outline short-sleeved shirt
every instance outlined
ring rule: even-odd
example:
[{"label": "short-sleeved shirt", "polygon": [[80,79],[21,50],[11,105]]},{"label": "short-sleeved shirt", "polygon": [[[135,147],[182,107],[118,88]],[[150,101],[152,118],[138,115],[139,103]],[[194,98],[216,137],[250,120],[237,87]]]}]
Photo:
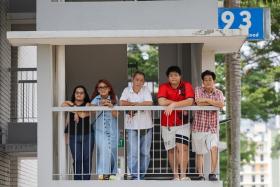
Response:
[{"label": "short-sleeved shirt", "polygon": [[[152,119],[150,111],[132,111],[134,114],[134,116],[132,116],[128,114],[126,114],[125,119],[125,128],[128,129],[148,129],[153,127]],[[152,96],[150,90],[145,86],[142,87],[138,93],[134,92],[132,87],[130,86],[126,88],[125,88],[121,96],[120,100],[131,102],[138,102],[151,101],[152,103]]]},{"label": "short-sleeved shirt", "polygon": [[[217,131],[217,126],[218,120],[217,111],[195,111],[194,116],[194,121],[192,127],[192,131],[199,132],[207,132],[216,133]],[[195,90],[195,100],[199,99],[200,98],[206,98],[214,100],[223,102],[224,100],[223,92],[215,88],[214,89],[211,93],[209,93],[203,88],[205,87],[197,87]]]},{"label": "short-sleeved shirt", "polygon": [[[190,98],[194,98],[194,92],[191,84],[185,81],[181,81],[178,87],[176,88],[172,88],[170,84],[171,83],[165,83],[160,85],[157,97],[160,98],[162,97],[167,99],[170,100],[178,102],[179,101],[185,100]],[[162,111],[161,118],[161,125],[164,126],[171,126],[169,127],[175,126],[179,126],[185,123],[186,123],[182,118],[184,117],[182,113],[182,111],[178,110],[171,112],[171,115],[167,116]]]},{"label": "short-sleeved shirt", "polygon": [[[91,117],[87,116],[83,118],[79,117],[79,120],[77,124],[74,119],[75,113],[71,112],[70,112],[68,117],[67,117],[69,120],[69,122],[66,127],[64,131],[64,133],[69,133],[70,130],[70,135],[76,135],[89,134],[90,124],[90,118]],[[78,106],[86,106],[85,102],[84,104]]]}]

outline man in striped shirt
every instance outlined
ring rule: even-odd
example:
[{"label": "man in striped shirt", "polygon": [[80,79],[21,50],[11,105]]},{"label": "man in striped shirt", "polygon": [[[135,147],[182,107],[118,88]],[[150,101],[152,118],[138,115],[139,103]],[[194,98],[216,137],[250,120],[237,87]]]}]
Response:
[{"label": "man in striped shirt", "polygon": [[[215,173],[218,159],[218,118],[217,111],[196,111],[194,117],[194,121],[192,127],[192,147],[194,152],[196,152],[197,158],[197,170],[199,174],[198,180],[205,180],[203,173],[203,155],[209,152],[211,153],[211,172],[208,177],[210,181],[216,181],[217,178]],[[203,86],[195,88],[195,101],[198,106],[215,106],[219,108],[223,108],[224,104],[224,97],[222,91],[215,88],[215,81],[216,77],[215,73],[208,70],[205,70],[201,75]]]}]

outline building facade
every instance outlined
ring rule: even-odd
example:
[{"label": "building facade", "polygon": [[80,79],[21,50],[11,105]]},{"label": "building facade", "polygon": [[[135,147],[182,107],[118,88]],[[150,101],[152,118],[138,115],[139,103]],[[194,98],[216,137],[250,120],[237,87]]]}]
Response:
[{"label": "building facade", "polygon": [[[155,185],[170,186],[173,181],[139,181],[135,184],[130,181],[117,181],[113,184],[93,180],[86,182],[70,180],[69,174],[70,164],[66,162],[67,153],[63,135],[65,118],[63,113],[69,111],[58,106],[69,97],[74,86],[82,83],[92,92],[94,82],[104,76],[113,84],[118,95],[127,84],[127,44],[151,44],[158,45],[159,55],[159,74],[157,82],[161,83],[166,81],[165,72],[166,68],[171,65],[177,65],[182,68],[184,78],[196,86],[201,84],[200,73],[205,69],[215,70],[215,53],[237,52],[245,39],[248,32],[240,30],[219,30],[217,24],[217,12],[218,4],[214,1],[193,0],[189,1],[110,1],[106,2],[86,1],[78,1],[24,0],[1,0],[0,18],[1,32],[0,60],[1,74],[0,86],[1,116],[2,147],[0,157],[5,169],[1,182],[2,186],[19,186],[22,174],[18,168],[23,168],[30,163],[28,161],[38,157],[38,186],[90,186],[94,185],[105,186]],[[36,46],[37,62],[37,67],[19,68],[19,62],[20,46]],[[187,185],[208,186],[218,187],[222,185],[221,181],[214,183],[207,181],[200,183],[191,180]],[[30,102],[32,106],[39,106],[25,112],[26,101],[38,96],[37,102]],[[23,96],[25,91],[37,93],[32,96],[18,97],[20,92]],[[209,172],[209,155],[205,160],[205,172]],[[179,181],[177,186],[186,186],[185,182]],[[151,175],[162,174],[161,161],[160,162],[160,171]],[[37,177],[30,177],[30,186]],[[169,170],[165,157],[165,168]],[[21,102],[23,109],[18,109]],[[120,112],[126,109],[119,107]],[[37,86],[37,73],[38,75],[38,89]],[[155,107],[154,110],[163,110]],[[25,163],[23,158],[27,158]],[[191,108],[187,110],[195,110]]]}]

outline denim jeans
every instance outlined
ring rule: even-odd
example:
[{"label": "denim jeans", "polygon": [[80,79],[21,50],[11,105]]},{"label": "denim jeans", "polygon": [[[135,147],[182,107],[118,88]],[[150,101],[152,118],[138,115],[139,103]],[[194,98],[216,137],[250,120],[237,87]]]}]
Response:
[{"label": "denim jeans", "polygon": [[89,134],[85,134],[87,135],[70,135],[70,149],[72,156],[73,160],[74,180],[90,180],[91,167],[92,163],[92,152],[94,144]]},{"label": "denim jeans", "polygon": [[[141,180],[144,179],[145,174],[149,166],[150,158],[150,151],[152,139],[152,129],[140,129],[142,130],[127,129],[128,141],[128,146],[127,161],[128,167],[132,176],[133,179],[139,179],[138,174],[139,174],[138,169],[138,161],[140,161],[139,166],[140,164],[140,175],[139,175]],[[138,135],[139,131],[140,133],[140,138]],[[140,152],[139,154],[138,150],[139,148]],[[140,140],[140,142],[137,141]]]},{"label": "denim jeans", "polygon": [[112,117],[112,113],[109,111],[110,112],[104,111],[96,121],[95,126],[95,130],[96,154],[96,160],[97,164],[96,167],[97,174],[101,175],[102,174],[116,174],[117,172],[117,159],[118,159],[117,155],[117,151],[119,132],[116,120],[116,118]]}]

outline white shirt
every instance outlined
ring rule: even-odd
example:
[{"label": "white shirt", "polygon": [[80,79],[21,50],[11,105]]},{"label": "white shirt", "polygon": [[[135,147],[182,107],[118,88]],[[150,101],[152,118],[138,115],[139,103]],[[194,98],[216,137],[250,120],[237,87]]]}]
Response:
[{"label": "white shirt", "polygon": [[[133,117],[128,114],[125,115],[125,128],[128,129],[148,129],[153,127],[152,119],[151,115],[151,111],[137,111]],[[152,103],[152,96],[149,90],[146,86],[143,86],[139,92],[137,93],[134,92],[131,86],[125,88],[121,96],[120,100],[131,102],[138,102],[151,101]]]}]

